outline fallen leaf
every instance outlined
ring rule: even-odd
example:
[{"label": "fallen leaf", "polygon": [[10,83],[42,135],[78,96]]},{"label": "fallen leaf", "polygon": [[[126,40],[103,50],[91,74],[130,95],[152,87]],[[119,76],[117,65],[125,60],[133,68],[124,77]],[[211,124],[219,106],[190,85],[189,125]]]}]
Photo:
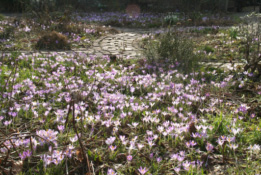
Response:
[{"label": "fallen leaf", "polygon": [[23,161],[20,160],[20,161],[13,162],[12,166],[12,170],[14,173],[15,174],[20,174],[21,170],[22,172],[23,166]]},{"label": "fallen leaf", "polygon": [[84,158],[83,155],[82,151],[79,147],[76,151],[76,156],[79,161],[82,162]]}]

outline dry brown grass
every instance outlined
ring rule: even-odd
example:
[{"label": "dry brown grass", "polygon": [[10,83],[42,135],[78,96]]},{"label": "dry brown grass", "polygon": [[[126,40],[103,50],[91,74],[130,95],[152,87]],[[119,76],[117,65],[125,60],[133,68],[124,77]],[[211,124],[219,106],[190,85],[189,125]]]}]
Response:
[{"label": "dry brown grass", "polygon": [[44,35],[38,40],[36,45],[36,49],[41,50],[66,50],[70,49],[70,45],[66,36],[59,33],[55,31],[50,32],[52,33],[48,33]]}]

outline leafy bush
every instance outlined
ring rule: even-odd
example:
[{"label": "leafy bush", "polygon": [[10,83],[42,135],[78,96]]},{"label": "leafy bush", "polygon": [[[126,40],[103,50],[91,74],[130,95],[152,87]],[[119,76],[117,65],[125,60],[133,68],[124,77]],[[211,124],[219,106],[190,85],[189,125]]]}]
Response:
[{"label": "leafy bush", "polygon": [[243,43],[243,48],[240,48],[245,52],[244,55],[247,63],[243,70],[248,71],[252,73],[258,72],[257,73],[257,77],[261,77],[261,50],[260,46],[261,42],[261,15],[253,13],[243,18],[244,22],[245,23],[241,25],[239,29],[239,33],[246,39]]},{"label": "leafy bush", "polygon": [[40,49],[53,50],[65,50],[70,49],[70,43],[69,45],[67,37],[55,31],[52,32],[44,35],[38,40],[38,41],[36,45],[36,49],[42,50]]},{"label": "leafy bush", "polygon": [[179,68],[180,68],[182,72],[188,73],[199,67],[199,66],[198,62],[200,57],[198,54],[194,53],[194,44],[185,36],[177,32],[168,32],[160,35],[159,36],[156,40],[148,40],[144,53],[147,58],[149,62],[153,63],[158,62],[167,62],[173,64],[179,63]]}]

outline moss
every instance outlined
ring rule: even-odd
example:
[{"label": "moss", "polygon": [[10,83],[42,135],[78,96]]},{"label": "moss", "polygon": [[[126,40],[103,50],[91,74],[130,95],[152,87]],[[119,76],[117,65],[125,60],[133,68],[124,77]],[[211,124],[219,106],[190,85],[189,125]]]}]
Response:
[{"label": "moss", "polygon": [[41,50],[68,50],[70,49],[70,45],[66,36],[59,33],[55,31],[52,32],[44,35],[38,40],[38,41],[35,47],[36,49]]}]

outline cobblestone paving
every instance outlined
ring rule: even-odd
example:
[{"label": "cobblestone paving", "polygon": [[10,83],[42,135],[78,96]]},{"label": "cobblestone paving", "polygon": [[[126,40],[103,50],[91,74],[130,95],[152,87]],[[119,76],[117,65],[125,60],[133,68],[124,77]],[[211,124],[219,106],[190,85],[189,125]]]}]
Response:
[{"label": "cobblestone paving", "polygon": [[133,58],[142,56],[141,55],[141,51],[138,47],[138,41],[142,36],[142,34],[137,32],[130,32],[132,31],[127,32],[123,32],[118,34],[109,35],[95,41],[92,48],[91,47],[92,54],[99,56],[104,55],[118,55],[120,56]]},{"label": "cobblestone paving", "polygon": [[[109,55],[118,55],[123,57],[134,58],[139,58],[141,55],[141,50],[138,45],[138,40],[141,39],[142,35],[143,34],[150,31],[139,30],[137,29],[120,29],[121,32],[118,34],[110,34],[106,36],[104,36],[95,41],[94,42],[90,48],[81,48],[76,50],[64,51],[18,51],[26,55],[31,55],[36,53],[43,54],[50,54],[54,53],[63,54],[84,53],[88,55],[94,55],[98,56]],[[0,51],[0,54],[7,53],[7,54],[10,52],[4,52]]]}]

